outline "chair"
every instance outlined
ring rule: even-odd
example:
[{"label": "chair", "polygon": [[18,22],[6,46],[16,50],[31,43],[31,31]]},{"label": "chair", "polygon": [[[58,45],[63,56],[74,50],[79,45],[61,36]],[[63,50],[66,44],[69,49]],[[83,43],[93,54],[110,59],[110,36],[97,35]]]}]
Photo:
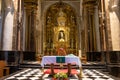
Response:
[{"label": "chair", "polygon": [[8,75],[9,75],[9,67],[7,67],[6,61],[2,60],[0,60],[0,77],[2,77]]}]

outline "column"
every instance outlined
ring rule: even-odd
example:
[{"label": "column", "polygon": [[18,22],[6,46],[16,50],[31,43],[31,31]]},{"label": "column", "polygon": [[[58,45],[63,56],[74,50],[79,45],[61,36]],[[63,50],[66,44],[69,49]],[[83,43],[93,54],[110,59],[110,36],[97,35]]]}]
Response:
[{"label": "column", "polygon": [[84,55],[86,58],[87,54],[86,52],[88,51],[88,26],[87,28],[88,22],[87,23],[88,18],[87,15],[88,17],[87,10],[87,9],[84,5],[84,14],[83,15],[84,19],[84,23],[83,24],[84,28],[83,35],[84,33],[83,37],[84,35],[84,39],[82,39],[84,43],[83,46],[84,46],[83,49]]},{"label": "column", "polygon": [[87,25],[88,29],[88,37],[89,41],[88,39],[89,51],[92,52],[93,51],[92,48],[93,48],[93,44],[92,33],[92,15],[90,11],[89,12],[89,7],[88,9],[88,27]]},{"label": "column", "polygon": [[24,12],[25,16],[25,21],[26,19],[24,26],[25,26],[24,31],[25,37],[24,35],[25,39],[25,50],[29,51],[27,50],[29,50],[29,45],[31,45],[27,43],[30,43],[29,36],[29,31],[30,33],[28,26],[30,27],[29,22],[30,18],[29,14],[30,16],[30,10],[27,10],[27,7],[25,5],[25,11],[24,9],[25,13]]},{"label": "column", "polygon": [[26,16],[26,9],[24,9],[24,16],[23,29],[23,51],[25,51],[26,47],[25,48],[26,44],[26,40],[25,42],[26,38],[25,34],[26,28],[27,19]]},{"label": "column", "polygon": [[6,6],[5,9],[5,18],[4,23],[3,36],[3,40],[2,49],[5,50],[12,50],[12,43],[13,29],[13,20],[14,14],[13,1],[11,0],[4,0],[5,6]]},{"label": "column", "polygon": [[104,19],[103,18],[104,23],[103,21],[105,33],[105,37],[106,51],[106,58],[105,59],[106,63],[110,63],[110,52],[108,51],[112,50],[112,45],[111,36],[110,23],[110,18],[109,11],[110,13],[109,8],[109,4],[108,0],[102,0],[103,2],[103,7],[104,15],[103,13]]},{"label": "column", "polygon": [[44,19],[45,14],[43,15],[42,13],[41,15],[42,11],[41,9],[42,9],[41,5],[42,6],[41,4],[44,4],[44,1],[41,0],[40,2],[40,42],[39,40],[40,44],[40,52],[42,55],[42,52],[44,56],[44,52],[43,52],[45,49],[45,44],[44,39],[45,41],[44,32],[45,34],[43,26],[45,26],[44,21]]},{"label": "column", "polygon": [[1,45],[2,33],[2,12],[1,14],[2,11],[2,7],[3,9],[2,4],[2,0],[0,0],[0,48],[1,50]]},{"label": "column", "polygon": [[42,43],[43,45],[42,38],[42,28],[41,19],[42,21],[41,16],[41,0],[38,0],[38,4],[37,9],[38,7],[36,18],[36,32],[35,30],[36,34],[35,32],[36,38],[36,48],[37,56],[41,56],[42,52]]},{"label": "column", "polygon": [[112,44],[113,51],[120,51],[120,8],[119,4],[120,4],[119,0],[114,0],[110,2],[112,3],[110,7],[112,11],[110,13],[110,21],[111,29],[109,30],[111,30]]},{"label": "column", "polygon": [[112,45],[111,36],[110,23],[110,18],[109,11],[110,13],[109,8],[109,1],[107,0],[103,0],[103,8],[104,14],[103,14],[105,19],[104,24],[105,32],[105,36],[106,48],[106,52],[108,50],[112,50]]},{"label": "column", "polygon": [[101,62],[104,63],[106,62],[105,57],[106,59],[105,53],[102,51],[105,51],[105,42],[104,33],[104,29],[103,18],[104,20],[103,12],[104,14],[103,9],[103,1],[101,0],[101,2],[99,4],[99,25],[100,39],[100,47],[102,55],[101,60],[102,58]]},{"label": "column", "polygon": [[[80,7],[79,12],[80,10],[79,14],[80,13],[77,19],[78,21],[79,28],[78,26],[77,30],[78,28],[78,39],[77,37],[79,45],[78,43],[77,45],[77,41],[76,43],[77,48],[76,46],[77,49],[78,47],[78,53],[80,51],[83,52],[82,49],[82,43],[83,45],[82,40],[82,33],[83,29],[84,25],[83,27],[82,14],[82,10],[83,6],[82,5],[83,1],[82,0],[78,3],[80,3]],[[79,55],[80,54],[78,54],[78,55]]]},{"label": "column", "polygon": [[[26,48],[25,50],[34,51],[36,50],[35,40],[36,42],[35,38],[35,34],[36,24],[36,16],[37,6],[37,2],[32,2],[32,0],[29,4],[25,2],[25,7],[26,11],[25,9],[26,13],[26,26],[25,30],[26,28],[25,35],[25,41],[24,39]],[[34,4],[33,5],[33,3],[34,3]]]},{"label": "column", "polygon": [[97,47],[97,51],[98,51],[102,50],[100,48],[101,45],[100,44],[100,37],[99,28],[99,24],[98,11],[98,6],[95,6],[95,13],[94,17],[95,21],[94,19],[95,23],[95,25],[96,37]]},{"label": "column", "polygon": [[[109,19],[109,21],[111,22],[107,25],[110,25],[110,29],[107,30],[112,32],[111,33],[112,34],[109,33],[107,34],[110,34],[111,38],[112,49],[113,50],[109,51],[109,55],[106,56],[110,57],[109,61],[110,59],[108,66],[108,70],[110,74],[116,77],[120,77],[120,65],[119,67],[120,63],[120,0],[109,0],[109,2],[110,3],[105,6],[107,14],[106,15],[110,14],[109,15],[109,18],[108,17],[108,15],[107,17],[107,21]],[[108,3],[107,1],[104,2]],[[109,8],[106,7],[109,6]],[[109,40],[109,35],[108,37]]]}]

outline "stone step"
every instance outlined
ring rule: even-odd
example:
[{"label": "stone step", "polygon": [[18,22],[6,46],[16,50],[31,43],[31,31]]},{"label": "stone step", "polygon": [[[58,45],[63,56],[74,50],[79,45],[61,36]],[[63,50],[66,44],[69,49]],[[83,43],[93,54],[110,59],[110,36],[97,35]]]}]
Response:
[{"label": "stone step", "polygon": [[83,69],[106,69],[106,66],[103,64],[82,64]]},{"label": "stone step", "polygon": [[40,64],[29,64],[23,63],[19,65],[19,68],[42,68]]}]

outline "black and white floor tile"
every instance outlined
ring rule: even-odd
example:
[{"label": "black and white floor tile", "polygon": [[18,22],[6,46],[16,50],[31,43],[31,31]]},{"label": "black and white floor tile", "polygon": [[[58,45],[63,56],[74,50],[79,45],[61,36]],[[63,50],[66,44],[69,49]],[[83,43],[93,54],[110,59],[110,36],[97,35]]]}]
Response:
[{"label": "black and white floor tile", "polygon": [[10,76],[11,77],[9,77],[4,80],[40,80],[41,77],[43,73],[42,73],[40,69],[30,69],[32,68],[24,70],[23,70],[18,73],[15,74]]},{"label": "black and white floor tile", "polygon": [[[31,69],[26,69],[19,72],[15,74],[10,76],[3,80],[50,80],[52,79],[48,76],[50,75],[47,75],[47,74],[42,77],[44,78],[41,78],[41,77],[43,73],[40,69],[33,69],[29,68]],[[116,80],[110,77],[112,76],[109,76],[100,72],[100,71],[93,69],[84,69],[82,72],[82,78],[81,79],[77,79],[79,78],[75,75],[69,78],[69,80]]]},{"label": "black and white floor tile", "polygon": [[92,69],[93,70],[88,69],[84,69],[83,71],[83,75],[82,80],[115,80],[109,76],[107,76],[107,75],[102,73],[99,71]]}]

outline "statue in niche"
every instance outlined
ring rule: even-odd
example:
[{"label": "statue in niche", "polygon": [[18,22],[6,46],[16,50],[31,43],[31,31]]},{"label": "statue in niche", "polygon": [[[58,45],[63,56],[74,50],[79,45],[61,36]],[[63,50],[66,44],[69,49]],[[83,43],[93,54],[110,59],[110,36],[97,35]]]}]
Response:
[{"label": "statue in niche", "polygon": [[58,38],[59,41],[64,41],[65,40],[65,36],[64,31],[59,31]]}]

